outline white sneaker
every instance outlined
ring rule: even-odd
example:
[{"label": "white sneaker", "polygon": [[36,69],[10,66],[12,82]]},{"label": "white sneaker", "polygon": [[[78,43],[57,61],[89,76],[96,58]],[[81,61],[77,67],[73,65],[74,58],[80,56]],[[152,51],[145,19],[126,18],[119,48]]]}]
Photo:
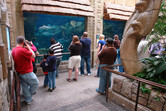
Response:
[{"label": "white sneaker", "polygon": [[33,102],[32,101],[31,102],[27,102],[26,101],[27,105],[29,105]]},{"label": "white sneaker", "polygon": [[86,74],[89,76],[92,74],[90,73]]}]

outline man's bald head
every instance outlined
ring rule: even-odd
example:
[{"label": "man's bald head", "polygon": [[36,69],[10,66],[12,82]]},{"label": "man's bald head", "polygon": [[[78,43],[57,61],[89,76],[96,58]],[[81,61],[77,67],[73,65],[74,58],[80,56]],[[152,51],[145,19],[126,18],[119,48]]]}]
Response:
[{"label": "man's bald head", "polygon": [[25,39],[26,38],[22,36],[18,36],[16,39],[17,44],[21,44],[24,43]]},{"label": "man's bald head", "polygon": [[84,32],[83,35],[83,37],[88,37],[88,33],[86,32]]}]

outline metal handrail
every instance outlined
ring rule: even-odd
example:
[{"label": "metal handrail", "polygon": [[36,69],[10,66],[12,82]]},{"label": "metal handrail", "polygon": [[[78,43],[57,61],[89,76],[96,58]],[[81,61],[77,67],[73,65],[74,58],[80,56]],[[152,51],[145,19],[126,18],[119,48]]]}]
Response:
[{"label": "metal handrail", "polygon": [[[141,82],[144,83],[154,86],[155,86],[159,88],[163,88],[162,89],[166,90],[166,85],[161,84],[154,82],[144,79],[134,76],[124,73],[122,73],[108,68],[110,68],[115,67],[120,65],[122,64],[115,64],[117,65],[113,65],[101,67],[101,69],[103,69],[107,71],[107,75],[109,78],[109,72],[115,73],[115,74],[123,76],[128,78],[133,79],[137,81],[138,81],[137,95],[136,98],[135,111],[137,111],[137,108],[139,96],[140,84]],[[108,92],[109,84],[109,80],[107,77],[107,84],[106,97],[106,101],[108,101]]]},{"label": "metal handrail", "polygon": [[[66,53],[62,53],[62,55],[66,55],[71,53],[69,52],[64,52]],[[39,56],[44,56],[44,54],[38,54],[40,55],[36,55]]]}]

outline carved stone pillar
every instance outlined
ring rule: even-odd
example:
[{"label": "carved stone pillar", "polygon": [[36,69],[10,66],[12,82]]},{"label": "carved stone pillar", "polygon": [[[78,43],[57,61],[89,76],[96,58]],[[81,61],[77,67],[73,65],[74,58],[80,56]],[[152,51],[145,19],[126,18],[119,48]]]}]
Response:
[{"label": "carved stone pillar", "polygon": [[97,35],[102,34],[103,32],[103,8],[104,0],[91,0],[91,6],[93,7],[94,13],[94,17],[87,17],[87,30],[88,34],[92,41],[91,49],[92,55],[92,65],[93,65],[95,60],[97,56]]},{"label": "carved stone pillar", "polygon": [[21,9],[21,2],[20,4],[21,0],[14,0],[15,2],[15,9],[16,7],[15,11],[16,10],[15,14],[16,18],[17,30],[16,36],[25,36],[24,31],[24,24],[23,13]]},{"label": "carved stone pillar", "polygon": [[136,3],[135,10],[128,21],[127,21],[123,35],[123,37],[120,49],[122,64],[124,67],[125,72],[132,75],[133,74],[141,71],[142,67],[142,66],[137,56],[137,47],[142,37],[146,36],[151,31],[154,26],[156,21],[158,18],[161,2],[163,0],[143,0]]}]

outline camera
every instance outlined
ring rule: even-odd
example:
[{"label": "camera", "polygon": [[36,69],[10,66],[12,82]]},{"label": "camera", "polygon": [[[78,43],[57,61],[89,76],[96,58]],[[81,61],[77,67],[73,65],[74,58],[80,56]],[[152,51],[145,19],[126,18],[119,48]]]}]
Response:
[{"label": "camera", "polygon": [[24,46],[27,46],[25,42],[24,40]]},{"label": "camera", "polygon": [[29,44],[27,45],[32,46],[31,42],[27,40],[24,41],[24,46],[28,46],[25,44]]}]

